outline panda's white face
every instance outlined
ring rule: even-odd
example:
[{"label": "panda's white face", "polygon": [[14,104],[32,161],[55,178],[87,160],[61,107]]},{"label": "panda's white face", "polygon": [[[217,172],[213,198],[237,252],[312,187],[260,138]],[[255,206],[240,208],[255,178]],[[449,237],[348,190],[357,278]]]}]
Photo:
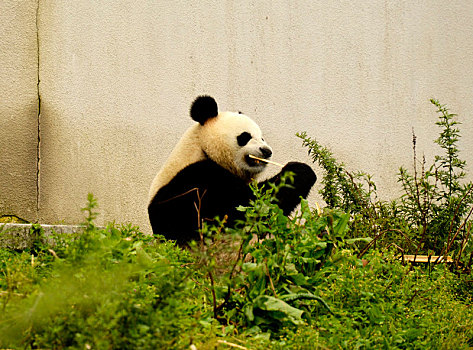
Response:
[{"label": "panda's white face", "polygon": [[149,197],[150,203],[160,188],[167,184],[181,171],[189,165],[209,158],[235,175],[248,182],[262,171],[267,164],[250,158],[250,155],[266,159],[271,158],[272,150],[264,140],[260,129],[256,123],[249,117],[240,113],[226,112],[219,113],[216,102],[212,97],[203,95],[196,98],[191,107],[190,114],[192,119],[198,123],[190,127],[181,138],[163,166],[154,179],[150,188]]},{"label": "panda's white face", "polygon": [[252,119],[245,115],[232,112],[222,112],[217,117],[207,120],[201,128],[201,143],[202,149],[210,158],[236,175],[248,181],[261,172],[265,167],[267,163],[253,159],[248,156],[252,155],[261,158],[267,159],[271,157],[272,153],[271,147],[266,143],[258,126]]}]

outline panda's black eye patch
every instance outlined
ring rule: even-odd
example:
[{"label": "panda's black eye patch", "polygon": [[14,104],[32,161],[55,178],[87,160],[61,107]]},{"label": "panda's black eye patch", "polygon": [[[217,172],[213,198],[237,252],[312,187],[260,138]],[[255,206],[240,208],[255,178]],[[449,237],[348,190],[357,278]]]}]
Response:
[{"label": "panda's black eye patch", "polygon": [[252,138],[251,134],[247,132],[242,132],[237,138],[238,145],[241,147],[245,146],[251,139]]}]

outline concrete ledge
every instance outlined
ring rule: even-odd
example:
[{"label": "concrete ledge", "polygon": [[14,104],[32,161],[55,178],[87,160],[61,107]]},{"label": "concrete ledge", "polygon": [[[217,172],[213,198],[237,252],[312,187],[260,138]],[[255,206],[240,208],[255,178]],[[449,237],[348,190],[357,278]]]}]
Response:
[{"label": "concrete ledge", "polygon": [[403,259],[403,262],[422,263],[451,263],[455,261],[449,256],[443,257],[445,256],[440,256],[430,255],[432,256],[424,255],[404,255],[400,258]]},{"label": "concrete ledge", "polygon": [[[44,239],[49,243],[53,244],[52,236],[56,235],[77,233],[83,231],[84,226],[78,225],[40,225],[7,223],[5,224],[0,224],[0,248],[23,249],[32,247],[34,242],[39,239]],[[40,226],[43,231],[42,238],[40,233],[33,226],[37,227]]]}]

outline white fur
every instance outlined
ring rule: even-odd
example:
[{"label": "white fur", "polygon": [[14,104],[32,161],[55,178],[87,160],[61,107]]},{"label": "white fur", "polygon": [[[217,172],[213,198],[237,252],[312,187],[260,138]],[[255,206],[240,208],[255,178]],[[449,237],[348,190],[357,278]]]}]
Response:
[{"label": "white fur", "polygon": [[204,153],[200,145],[200,124],[196,124],[187,129],[187,130],[183,135],[166,161],[164,165],[156,175],[152,183],[149,193],[149,201],[150,203],[159,189],[171,181],[177,173],[178,173],[187,166],[206,158]]},{"label": "white fur", "polygon": [[[153,180],[149,193],[149,201],[150,203],[157,192],[174,178],[174,176],[190,164],[206,159],[206,155],[220,165],[246,181],[249,181],[264,169],[266,164],[262,163],[250,166],[244,158],[250,154],[261,157],[260,147],[270,148],[267,143],[263,140],[261,131],[257,124],[246,115],[230,112],[222,112],[217,117],[207,120],[204,125],[196,124],[190,127],[183,135],[164,165]],[[252,138],[247,145],[240,147],[237,141],[237,136],[246,131],[251,134]]]}]

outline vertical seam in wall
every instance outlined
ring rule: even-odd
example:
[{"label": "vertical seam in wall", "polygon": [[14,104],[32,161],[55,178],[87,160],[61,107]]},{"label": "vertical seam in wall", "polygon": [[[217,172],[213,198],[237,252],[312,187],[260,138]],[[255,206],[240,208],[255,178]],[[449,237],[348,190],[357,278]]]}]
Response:
[{"label": "vertical seam in wall", "polygon": [[40,199],[40,172],[41,150],[41,104],[40,81],[40,41],[39,24],[39,20],[40,0],[37,0],[36,17],[35,19],[36,23],[36,33],[37,55],[37,101],[38,105],[37,120],[37,138],[36,161],[36,217],[39,221]]}]

